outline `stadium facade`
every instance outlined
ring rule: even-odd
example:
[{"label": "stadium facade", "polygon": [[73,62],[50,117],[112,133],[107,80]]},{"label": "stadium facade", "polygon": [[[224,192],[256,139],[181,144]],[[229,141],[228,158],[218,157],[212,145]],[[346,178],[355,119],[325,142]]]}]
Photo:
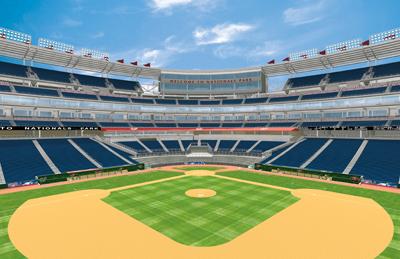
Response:
[{"label": "stadium facade", "polygon": [[[39,181],[38,176],[62,175],[73,172],[81,172],[142,164],[149,166],[172,164],[201,163],[234,164],[244,166],[254,165],[299,173],[304,172],[345,180],[356,178],[373,183],[398,186],[400,166],[396,154],[400,146],[400,63],[392,60],[400,56],[399,29],[372,35],[366,40],[353,40],[327,46],[321,50],[313,49],[290,54],[281,62],[270,61],[264,66],[230,70],[204,71],[163,69],[110,61],[108,55],[85,49],[77,56],[73,46],[42,39],[34,46],[29,35],[4,29],[0,29],[0,55],[19,62],[0,62],[0,129],[0,183],[5,186]],[[282,91],[268,93],[268,82],[271,77],[289,75]],[[141,87],[140,79],[152,79],[158,89],[157,94],[147,92]],[[333,72],[333,68],[353,65],[359,66]],[[385,64],[377,64],[382,60],[386,60]],[[303,73],[313,73],[304,77]]]}]

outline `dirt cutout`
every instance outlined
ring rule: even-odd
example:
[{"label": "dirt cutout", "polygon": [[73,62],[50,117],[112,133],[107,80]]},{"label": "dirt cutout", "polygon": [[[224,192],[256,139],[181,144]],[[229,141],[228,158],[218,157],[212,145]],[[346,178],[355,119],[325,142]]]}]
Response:
[{"label": "dirt cutout", "polygon": [[185,195],[186,195],[193,198],[207,198],[212,197],[216,195],[216,191],[209,189],[191,189],[187,191],[186,190]]},{"label": "dirt cutout", "polygon": [[212,247],[191,247],[178,243],[102,201],[111,192],[103,190],[87,190],[29,200],[16,210],[10,221],[8,229],[10,238],[16,248],[28,258],[52,259],[57,258],[110,258],[179,259],[196,258],[200,259],[287,258],[325,258],[352,258],[374,258],[383,251],[392,239],[393,231],[393,224],[390,217],[382,207],[373,200],[359,197],[324,191],[304,189],[291,192],[301,200],[287,208],[226,244]]}]

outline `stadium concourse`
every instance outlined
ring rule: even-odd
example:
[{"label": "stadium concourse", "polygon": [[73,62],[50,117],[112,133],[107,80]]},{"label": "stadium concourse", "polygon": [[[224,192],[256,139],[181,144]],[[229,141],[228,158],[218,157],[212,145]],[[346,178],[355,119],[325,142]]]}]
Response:
[{"label": "stadium concourse", "polygon": [[[117,250],[122,258],[130,258],[133,246],[136,253],[153,258],[165,258],[166,250],[174,258],[189,258],[195,253],[210,258],[262,258],[267,254],[275,258],[301,256],[307,258],[344,258],[394,258],[400,254],[399,219],[400,161],[397,156],[400,145],[400,29],[371,35],[368,39],[344,42],[326,46],[323,50],[292,53],[280,63],[274,61],[260,67],[220,70],[184,70],[162,69],[110,60],[108,55],[84,49],[78,54],[71,45],[42,39],[35,46],[30,35],[0,28],[0,114],[0,187],[5,195],[0,195],[0,226],[8,231],[0,237],[0,258],[56,258],[59,249],[70,248],[64,255],[69,258],[112,257]],[[269,81],[278,76],[288,76],[280,92],[268,92]],[[157,91],[148,92],[141,84],[151,80]],[[76,235],[64,235],[73,229]],[[268,251],[262,251],[266,244],[270,245]]]}]

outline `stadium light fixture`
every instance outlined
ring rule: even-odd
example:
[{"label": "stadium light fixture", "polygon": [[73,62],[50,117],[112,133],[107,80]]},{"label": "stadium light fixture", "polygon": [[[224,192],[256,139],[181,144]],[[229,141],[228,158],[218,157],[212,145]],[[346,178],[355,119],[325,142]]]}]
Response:
[{"label": "stadium light fixture", "polygon": [[400,28],[396,28],[391,30],[375,34],[374,34],[369,37],[371,44],[375,44],[390,40],[392,40],[396,39],[400,37]]},{"label": "stadium light fixture", "polygon": [[1,38],[2,38],[18,42],[29,44],[31,44],[32,41],[30,40],[32,39],[31,35],[19,32],[4,28],[0,28],[0,32]]},{"label": "stadium light fixture", "polygon": [[302,60],[310,58],[317,56],[318,52],[318,50],[316,49],[311,49],[307,50],[298,52],[291,53],[290,52],[289,57],[291,61]]},{"label": "stadium light fixture", "polygon": [[81,55],[85,57],[93,58],[103,60],[109,61],[109,54],[105,52],[101,52],[96,50],[86,49],[88,48],[82,48],[81,51]]},{"label": "stadium light fixture", "polygon": [[63,52],[73,54],[74,52],[74,46],[72,45],[59,42],[56,41],[43,38],[39,38],[38,44],[39,46],[40,47],[55,50],[61,52]]},{"label": "stadium light fixture", "polygon": [[327,54],[332,54],[341,52],[346,51],[351,49],[360,48],[362,43],[361,39],[353,39],[355,40],[351,40],[343,42],[330,45],[326,47],[326,50]]}]

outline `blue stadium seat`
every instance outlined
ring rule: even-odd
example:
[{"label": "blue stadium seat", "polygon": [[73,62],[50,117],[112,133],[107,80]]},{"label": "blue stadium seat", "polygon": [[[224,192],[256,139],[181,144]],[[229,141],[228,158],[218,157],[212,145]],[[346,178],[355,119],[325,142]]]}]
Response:
[{"label": "blue stadium seat", "polygon": [[385,87],[378,87],[374,88],[369,88],[360,90],[356,90],[344,91],[342,92],[341,97],[359,96],[362,95],[379,94],[383,93],[385,92],[387,88]]},{"label": "blue stadium seat", "polygon": [[276,147],[284,143],[285,142],[277,141],[262,141],[256,145],[253,149],[252,152],[264,152],[271,149]]},{"label": "blue stadium seat", "polygon": [[221,124],[219,123],[201,123],[198,125],[202,128],[216,128],[221,126]]},{"label": "blue stadium seat", "polygon": [[200,101],[200,105],[220,105],[221,103],[221,101],[219,100],[200,100],[199,103]]},{"label": "blue stadium seat", "polygon": [[179,143],[177,140],[162,140],[162,142],[166,148],[170,151],[181,151]]},{"label": "blue stadium seat", "polygon": [[50,96],[55,97],[59,97],[57,90],[52,89],[40,88],[34,87],[30,87],[14,86],[16,92],[23,94],[35,95]]},{"label": "blue stadium seat", "polygon": [[14,120],[16,126],[35,127],[60,127],[60,126],[57,121],[36,121],[18,120]]},{"label": "blue stadium seat", "polygon": [[288,83],[286,84],[290,85],[290,88],[297,88],[314,86],[318,86],[323,78],[324,78],[326,74],[318,74],[320,75],[316,75],[300,77],[292,78],[288,79]]},{"label": "blue stadium seat", "polygon": [[197,105],[199,104],[198,100],[189,100],[183,99],[179,99],[177,100],[178,104],[183,105]]},{"label": "blue stadium seat", "polygon": [[99,122],[100,126],[103,127],[120,127],[129,128],[132,127],[128,124],[130,123],[119,122]]},{"label": "blue stadium seat", "polygon": [[223,105],[230,105],[241,104],[243,103],[243,99],[223,99],[222,102]]},{"label": "blue stadium seat", "polygon": [[359,139],[334,139],[322,153],[307,166],[307,168],[311,169],[327,171],[335,172],[339,173],[343,172],[351,160],[354,156],[363,141]]},{"label": "blue stadium seat", "polygon": [[267,126],[270,127],[291,127],[296,123],[294,122],[272,122]]},{"label": "blue stadium seat", "polygon": [[133,103],[148,104],[154,104],[154,99],[146,98],[131,98],[131,99]]},{"label": "blue stadium seat", "polygon": [[62,95],[67,98],[82,99],[94,100],[98,100],[96,95],[87,94],[79,93],[63,92],[62,91]]},{"label": "blue stadium seat", "polygon": [[181,142],[185,150],[187,150],[190,145],[190,144],[197,145],[197,141],[191,140],[181,140]]},{"label": "blue stadium seat", "polygon": [[0,85],[0,92],[11,92],[11,88],[9,86],[5,85]]},{"label": "blue stadium seat", "polygon": [[373,77],[375,78],[388,76],[392,76],[399,75],[400,73],[400,62],[394,62],[396,63],[391,63],[382,65],[374,66],[373,69],[374,73]]},{"label": "blue stadium seat", "polygon": [[338,93],[339,92],[328,92],[330,93],[325,93],[313,94],[303,95],[301,99],[302,100],[307,100],[322,99],[333,98],[337,97]]},{"label": "blue stadium seat", "polygon": [[248,98],[244,100],[244,104],[257,104],[266,103],[268,98]]},{"label": "blue stadium seat", "polygon": [[76,79],[78,79],[79,83],[82,85],[98,87],[102,87],[104,88],[106,87],[106,83],[105,78],[93,76],[78,74],[73,74]]},{"label": "blue stadium seat", "polygon": [[234,151],[239,152],[245,152],[253,146],[257,141],[249,140],[241,140],[235,148]]},{"label": "blue stadium seat", "polygon": [[141,142],[147,147],[154,152],[160,152],[160,151],[164,152],[164,150],[160,143],[156,140],[146,139],[141,140]]},{"label": "blue stadium seat", "polygon": [[122,102],[129,103],[129,99],[125,97],[121,97],[109,96],[100,96],[102,95],[99,96],[101,100],[105,101],[116,102]]},{"label": "blue stadium seat", "polygon": [[307,127],[334,127],[338,125],[339,121],[321,121],[319,122],[305,122],[301,123],[300,127],[306,128]]},{"label": "blue stadium seat", "polygon": [[0,74],[11,76],[22,77],[27,77],[27,70],[26,66],[16,64],[5,62],[0,62]]},{"label": "blue stadium seat", "polygon": [[388,122],[385,120],[381,121],[346,121],[342,122],[341,126],[344,127],[379,127],[383,126]]},{"label": "blue stadium seat", "polygon": [[147,151],[139,142],[135,141],[123,141],[119,142],[119,143],[127,147],[132,149],[138,153],[146,153]]},{"label": "blue stadium seat", "polygon": [[70,78],[70,74],[68,72],[64,72],[53,70],[46,69],[33,67],[31,69],[36,73],[40,80],[57,82],[62,83],[66,83],[70,84],[71,82],[69,78]]},{"label": "blue stadium seat", "polygon": [[177,104],[175,99],[155,99],[155,103],[157,104],[168,105],[175,105]]},{"label": "blue stadium seat", "polygon": [[108,81],[112,83],[114,87],[115,88],[121,90],[138,91],[140,88],[140,83],[137,81],[132,81],[116,79],[108,79]]},{"label": "blue stadium seat", "polygon": [[212,149],[213,151],[216,145],[217,141],[218,140],[201,140],[201,144],[203,145],[204,144],[208,144]]},{"label": "blue stadium seat", "polygon": [[97,168],[96,166],[83,156],[72,144],[68,142],[68,139],[39,139],[38,141],[48,156],[61,172],[66,172]]},{"label": "blue stadium seat", "polygon": [[266,122],[254,122],[250,123],[246,123],[245,122],[244,127],[268,127],[266,126],[270,123]]},{"label": "blue stadium seat", "polygon": [[154,124],[149,122],[131,122],[129,123],[133,126],[131,127],[147,128],[153,128],[154,126]]},{"label": "blue stadium seat", "polygon": [[220,140],[220,143],[218,147],[218,151],[230,151],[233,147],[237,141],[235,140]]},{"label": "blue stadium seat", "polygon": [[222,123],[221,127],[226,128],[238,128],[243,126],[243,123]]},{"label": "blue stadium seat", "polygon": [[400,140],[369,140],[363,152],[356,163],[352,169],[350,173],[358,175],[363,175],[365,179],[369,180],[373,180],[377,182],[385,182],[396,184],[399,182],[400,172],[399,170],[400,166],[399,152],[400,148]]},{"label": "blue stadium seat", "polygon": [[395,85],[391,87],[391,92],[400,92],[400,85]]},{"label": "blue stadium seat", "polygon": [[175,128],[178,126],[174,123],[155,123],[155,126],[161,128]]},{"label": "blue stadium seat", "polygon": [[63,121],[60,123],[66,127],[99,127],[95,122],[85,121]]},{"label": "blue stadium seat", "polygon": [[35,176],[42,175],[53,174],[53,172],[47,164],[31,140],[0,140],[0,162],[6,182],[8,183],[29,181],[35,179]]},{"label": "blue stadium seat", "polygon": [[277,156],[282,153],[294,144],[290,144],[292,145],[289,145],[285,147],[280,149],[273,152],[272,153],[269,157],[267,157],[260,162],[261,164],[265,164]]},{"label": "blue stadium seat", "polygon": [[0,120],[0,125],[1,127],[12,126],[11,122],[8,120]]},{"label": "blue stadium seat", "polygon": [[361,68],[357,69],[354,69],[337,72],[330,73],[329,76],[329,83],[340,83],[350,81],[361,80],[363,75],[367,72],[369,68]]},{"label": "blue stadium seat", "polygon": [[300,96],[288,96],[286,97],[274,97],[269,99],[269,103],[285,102],[289,102],[290,100],[290,102],[297,101],[299,97]]},{"label": "blue stadium seat", "polygon": [[139,162],[137,161],[136,160],[132,158],[132,155],[122,150],[110,145],[106,144],[107,146],[115,152],[117,153],[129,161],[131,161],[132,164],[136,164]]},{"label": "blue stadium seat", "polygon": [[200,125],[197,123],[178,123],[178,127],[187,128],[196,128]]},{"label": "blue stadium seat", "polygon": [[91,157],[96,161],[103,167],[111,167],[124,165],[128,164],[125,161],[120,158],[116,156],[104,147],[95,141],[87,138],[77,138],[72,140]]},{"label": "blue stadium seat", "polygon": [[274,165],[293,167],[299,167],[305,162],[317,151],[324,145],[327,140],[325,139],[306,139],[297,145],[282,156],[271,163]]}]

